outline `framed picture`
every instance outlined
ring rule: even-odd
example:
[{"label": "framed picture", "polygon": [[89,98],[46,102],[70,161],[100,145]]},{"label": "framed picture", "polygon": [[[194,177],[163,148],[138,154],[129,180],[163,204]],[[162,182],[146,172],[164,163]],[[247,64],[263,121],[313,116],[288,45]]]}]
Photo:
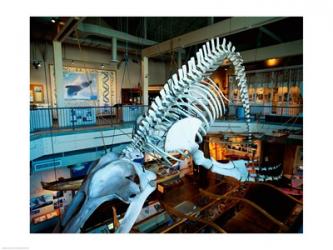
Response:
[{"label": "framed picture", "polygon": [[39,84],[30,84],[30,102],[39,103],[43,103],[44,101],[43,89],[43,85]]},{"label": "framed picture", "polygon": [[34,102],[34,97],[33,90],[30,89],[30,102]]}]

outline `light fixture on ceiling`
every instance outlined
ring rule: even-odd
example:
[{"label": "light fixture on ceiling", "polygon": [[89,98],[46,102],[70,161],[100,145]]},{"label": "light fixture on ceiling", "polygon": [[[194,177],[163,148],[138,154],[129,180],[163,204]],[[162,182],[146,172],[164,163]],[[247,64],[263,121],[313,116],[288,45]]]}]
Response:
[{"label": "light fixture on ceiling", "polygon": [[281,59],[277,58],[270,58],[269,60],[268,58],[265,62],[266,66],[271,67],[273,67],[279,65],[281,61]]},{"label": "light fixture on ceiling", "polygon": [[56,19],[52,17],[51,20],[52,23],[56,23]]},{"label": "light fixture on ceiling", "polygon": [[39,69],[41,66],[41,62],[37,61],[33,61],[33,63],[32,64],[35,69]]},{"label": "light fixture on ceiling", "polygon": [[230,63],[229,59],[224,59],[223,64],[224,65],[230,65]]}]

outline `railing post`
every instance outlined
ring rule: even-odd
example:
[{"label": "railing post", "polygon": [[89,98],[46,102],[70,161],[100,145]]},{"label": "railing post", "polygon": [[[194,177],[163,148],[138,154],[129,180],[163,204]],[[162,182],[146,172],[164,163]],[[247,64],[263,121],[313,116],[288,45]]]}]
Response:
[{"label": "railing post", "polygon": [[72,123],[72,129],[75,130],[75,124],[74,126],[75,121],[74,118],[76,117],[75,110],[74,108],[71,109]]},{"label": "railing post", "polygon": [[47,108],[48,112],[48,116],[47,114],[49,121],[50,130],[53,130],[53,124],[52,111],[50,107]]},{"label": "railing post", "polygon": [[111,106],[109,106],[110,110],[110,125],[112,128],[113,122],[113,107]]}]

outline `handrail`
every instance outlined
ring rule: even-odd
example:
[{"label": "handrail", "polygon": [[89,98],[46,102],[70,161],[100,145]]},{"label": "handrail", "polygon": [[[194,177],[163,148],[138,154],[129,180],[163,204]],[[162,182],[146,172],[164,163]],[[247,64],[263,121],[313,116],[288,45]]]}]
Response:
[{"label": "handrail", "polygon": [[69,107],[34,108],[30,110],[30,132],[46,131],[50,131],[64,129],[70,129],[74,130],[80,128],[104,126],[112,126],[119,124],[130,122],[135,122],[139,115],[143,115],[148,110],[148,106],[142,105],[121,105],[117,106],[91,106]]},{"label": "handrail", "polygon": [[[111,126],[128,122],[135,122],[138,117],[148,111],[148,106],[142,105],[116,105],[114,106],[90,106],[68,107],[60,107],[34,108],[30,109],[30,132],[32,133],[40,131],[45,131],[65,129],[70,129],[74,130],[79,128],[105,126]],[[262,105],[250,105],[251,120],[256,119],[260,120],[269,115],[276,116],[291,116],[298,120],[298,116],[303,113],[303,107],[300,105],[296,106]],[[229,120],[240,120],[245,119],[242,105],[234,104],[229,104],[227,110],[227,111],[222,119]]]}]

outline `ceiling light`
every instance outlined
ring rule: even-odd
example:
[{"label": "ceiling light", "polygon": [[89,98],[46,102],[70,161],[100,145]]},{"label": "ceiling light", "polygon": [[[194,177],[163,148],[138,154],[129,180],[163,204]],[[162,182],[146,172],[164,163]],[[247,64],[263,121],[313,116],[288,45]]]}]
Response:
[{"label": "ceiling light", "polygon": [[267,59],[265,62],[266,66],[270,67],[277,66],[279,63],[280,65],[281,60],[277,58],[269,58],[271,59]]},{"label": "ceiling light", "polygon": [[229,65],[230,63],[229,59],[224,59],[223,64],[224,65]]},{"label": "ceiling light", "polygon": [[56,23],[55,17],[54,19],[52,16],[51,21],[52,23]]},{"label": "ceiling light", "polygon": [[41,67],[41,63],[38,61],[33,61],[33,63],[32,64],[35,69],[37,69]]}]

